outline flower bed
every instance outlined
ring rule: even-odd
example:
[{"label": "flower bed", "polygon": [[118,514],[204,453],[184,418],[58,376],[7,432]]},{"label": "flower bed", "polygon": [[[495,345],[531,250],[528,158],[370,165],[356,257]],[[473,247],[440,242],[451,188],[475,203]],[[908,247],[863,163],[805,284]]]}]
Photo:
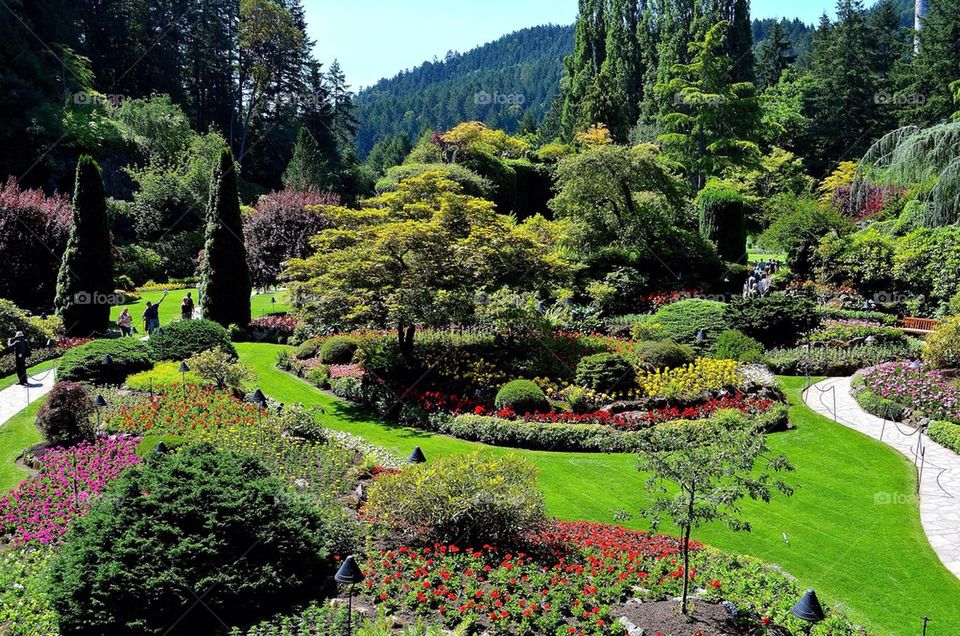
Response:
[{"label": "flower bed", "polygon": [[[727,555],[695,544],[689,572],[678,562],[679,539],[606,525],[583,522],[554,522],[549,528],[529,538],[529,547],[514,550],[487,546],[474,548],[440,544],[419,548],[405,546],[368,555],[360,564],[367,578],[362,587],[365,597],[388,613],[409,613],[452,628],[468,620],[480,631],[492,634],[526,634],[621,635],[626,631],[617,619],[616,606],[630,599],[661,600],[675,597],[687,577],[705,600],[716,602],[727,599],[740,609],[745,632],[780,626],[785,634],[803,634],[805,626],[788,612],[801,590],[773,567],[752,559]],[[829,618],[812,633],[837,636],[856,633],[844,617],[829,611]]]},{"label": "flower bed", "polygon": [[125,436],[99,440],[93,443],[85,442],[68,449],[58,448],[45,453],[40,458],[40,472],[22,483],[0,500],[0,536],[16,545],[35,543],[45,544],[57,542],[67,530],[72,519],[84,513],[94,498],[106,488],[107,484],[124,470],[140,461],[135,451],[139,438]]},{"label": "flower bed", "polygon": [[911,409],[915,417],[956,421],[960,421],[960,389],[948,382],[939,371],[912,368],[906,361],[877,365],[864,370],[860,374],[864,386],[871,394]]},{"label": "flower bed", "polygon": [[742,385],[744,380],[737,362],[732,360],[718,360],[707,358],[700,358],[691,364],[674,369],[659,370],[651,372],[639,372],[638,377],[638,384],[643,395],[655,397],[664,397],[673,399],[692,398],[709,392]]},{"label": "flower bed", "polygon": [[296,316],[286,315],[272,315],[253,319],[249,326],[249,339],[255,342],[265,342],[286,344],[300,323]]},{"label": "flower bed", "polygon": [[706,419],[719,409],[732,409],[751,415],[757,415],[768,412],[777,402],[768,398],[748,396],[739,393],[734,395],[710,400],[698,406],[689,406],[682,409],[675,407],[669,407],[651,410],[640,416],[640,421],[648,423],[659,423],[682,419]]}]

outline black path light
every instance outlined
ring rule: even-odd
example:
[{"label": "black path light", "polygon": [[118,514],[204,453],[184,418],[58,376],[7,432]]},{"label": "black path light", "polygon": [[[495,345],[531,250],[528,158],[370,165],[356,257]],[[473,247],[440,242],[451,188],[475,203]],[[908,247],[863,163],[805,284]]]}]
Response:
[{"label": "black path light", "polygon": [[97,416],[97,427],[99,431],[101,424],[101,409],[107,406],[107,403],[102,394],[98,394],[95,398],[93,402]]},{"label": "black path light", "polygon": [[103,357],[102,361],[102,365],[107,366],[108,366],[112,365],[113,361],[113,360],[112,356],[108,353]]},{"label": "black path light", "polygon": [[335,581],[341,584],[348,585],[348,629],[347,634],[350,636],[352,629],[352,604],[353,586],[363,581],[365,577],[357,564],[354,556],[350,555],[344,561],[335,575]]},{"label": "black path light", "polygon": [[263,406],[266,402],[266,397],[260,388],[257,388],[253,394],[253,401]]},{"label": "black path light", "polygon": [[791,613],[801,619],[813,624],[825,620],[825,615],[823,609],[815,592],[812,588],[807,591],[797,604],[791,609]]},{"label": "black path light", "polygon": [[425,463],[426,459],[420,447],[417,445],[408,457],[408,462],[415,464]]},{"label": "black path light", "polygon": [[185,396],[186,391],[186,387],[185,374],[190,371],[190,368],[186,362],[182,360],[179,366],[179,371],[181,374],[181,381],[182,389]]}]

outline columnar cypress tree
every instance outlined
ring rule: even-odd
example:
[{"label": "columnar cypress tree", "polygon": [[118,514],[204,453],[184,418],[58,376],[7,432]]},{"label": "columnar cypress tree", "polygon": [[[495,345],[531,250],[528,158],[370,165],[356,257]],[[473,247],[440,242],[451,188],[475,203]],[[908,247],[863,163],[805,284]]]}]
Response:
[{"label": "columnar cypress tree", "polygon": [[699,210],[701,234],[716,245],[719,256],[724,262],[747,263],[745,203],[741,194],[730,185],[717,181],[710,181],[697,196],[696,203]]},{"label": "columnar cypress tree", "polygon": [[219,161],[213,172],[205,238],[205,251],[201,269],[200,298],[203,316],[224,326],[235,324],[245,328],[251,320],[250,294],[252,289],[246,258],[235,165],[231,152],[225,147],[221,152]]},{"label": "columnar cypress tree", "polygon": [[90,156],[84,155],[78,160],[75,183],[73,224],[58,275],[55,305],[57,314],[62,318],[68,336],[85,337],[106,327],[110,311],[109,297],[113,291],[113,262],[110,230],[106,212],[106,200],[101,171],[97,164]]}]

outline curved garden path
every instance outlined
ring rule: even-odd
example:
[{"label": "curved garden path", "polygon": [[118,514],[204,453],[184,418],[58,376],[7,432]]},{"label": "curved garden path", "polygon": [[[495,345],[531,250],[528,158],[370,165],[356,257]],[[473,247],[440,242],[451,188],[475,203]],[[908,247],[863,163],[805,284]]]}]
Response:
[{"label": "curved garden path", "polygon": [[887,444],[906,456],[916,466],[920,479],[919,493],[872,493],[875,505],[913,505],[918,495],[921,522],[930,544],[946,567],[960,579],[960,456],[920,434],[915,429],[888,421],[865,412],[850,393],[851,378],[830,378],[814,385],[804,392],[804,400],[811,409],[841,424]]},{"label": "curved garden path", "polygon": [[31,375],[29,382],[31,386],[25,387],[14,384],[0,391],[0,427],[22,410],[26,408],[33,402],[50,391],[55,381],[55,370],[51,369],[38,374],[35,369],[30,369],[29,373],[37,375]]}]

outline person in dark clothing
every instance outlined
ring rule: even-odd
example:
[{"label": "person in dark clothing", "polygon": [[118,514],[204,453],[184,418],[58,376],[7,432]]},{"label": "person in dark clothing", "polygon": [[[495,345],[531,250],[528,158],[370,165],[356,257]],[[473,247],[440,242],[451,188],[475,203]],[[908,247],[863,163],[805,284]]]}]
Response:
[{"label": "person in dark clothing", "polygon": [[189,291],[181,302],[181,320],[190,320],[193,318],[194,308],[194,302]]},{"label": "person in dark clothing", "polygon": [[154,331],[160,328],[159,311],[159,306],[167,296],[168,292],[164,291],[162,298],[154,304],[147,300],[145,312],[144,310],[143,317],[145,325],[145,330],[148,335],[152,335]]},{"label": "person in dark clothing", "polygon": [[14,354],[16,372],[18,379],[18,384],[24,386],[28,386],[28,379],[26,369],[26,361],[30,354],[30,348],[29,343],[22,331],[18,331],[13,338],[7,341],[8,350]]}]

